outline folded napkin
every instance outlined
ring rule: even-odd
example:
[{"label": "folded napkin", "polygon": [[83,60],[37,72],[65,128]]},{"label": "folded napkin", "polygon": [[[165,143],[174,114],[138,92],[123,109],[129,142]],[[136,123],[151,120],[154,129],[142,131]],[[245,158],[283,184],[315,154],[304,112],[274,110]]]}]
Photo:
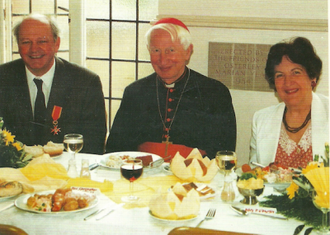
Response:
[{"label": "folded napkin", "polygon": [[23,186],[23,193],[31,193],[41,191],[51,190],[64,187],[66,186],[68,177],[65,169],[62,165],[57,163],[46,154],[38,158],[33,159],[28,165],[23,168],[19,169],[9,168],[1,168],[0,173],[0,178],[1,178],[7,181],[16,181],[20,182]]},{"label": "folded napkin", "polygon": [[[167,176],[151,177],[141,178],[133,183],[133,194],[141,199],[137,202],[133,203],[127,203],[124,207],[127,209],[138,207],[148,207],[150,199],[159,189],[163,190],[167,190],[178,182],[183,183],[183,181],[172,175]],[[121,197],[124,196],[129,195],[130,191],[130,185],[129,181],[124,179],[119,180],[115,181],[113,187],[113,191],[107,194],[106,195],[113,201],[117,203],[121,203]]]}]

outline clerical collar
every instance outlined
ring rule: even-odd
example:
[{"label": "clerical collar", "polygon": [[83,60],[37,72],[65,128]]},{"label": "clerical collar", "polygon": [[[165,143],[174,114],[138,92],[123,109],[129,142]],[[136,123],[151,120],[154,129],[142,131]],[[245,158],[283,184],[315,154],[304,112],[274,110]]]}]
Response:
[{"label": "clerical collar", "polygon": [[178,79],[174,82],[170,84],[165,83],[159,76],[157,76],[164,86],[164,87],[169,88],[174,88],[176,83],[179,83],[182,79],[183,81],[186,74],[187,74],[187,70],[188,70],[186,66],[184,72],[179,78],[180,79]]}]

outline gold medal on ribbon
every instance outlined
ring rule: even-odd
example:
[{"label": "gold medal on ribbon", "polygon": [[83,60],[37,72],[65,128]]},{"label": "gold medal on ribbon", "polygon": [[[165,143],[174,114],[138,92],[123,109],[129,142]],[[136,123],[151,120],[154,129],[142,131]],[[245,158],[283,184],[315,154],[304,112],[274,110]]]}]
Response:
[{"label": "gold medal on ribbon", "polygon": [[53,125],[55,127],[51,128],[51,133],[55,134],[53,135],[58,135],[59,132],[61,132],[60,128],[58,126],[58,121],[57,121],[60,117],[61,115],[62,107],[54,105],[52,113]]}]

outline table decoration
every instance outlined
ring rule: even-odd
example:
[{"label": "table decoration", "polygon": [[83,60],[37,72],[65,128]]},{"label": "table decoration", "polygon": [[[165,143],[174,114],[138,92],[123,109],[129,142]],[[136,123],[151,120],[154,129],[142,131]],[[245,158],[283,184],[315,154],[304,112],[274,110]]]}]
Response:
[{"label": "table decoration", "polygon": [[[150,199],[159,189],[167,190],[178,182],[183,184],[183,181],[172,175],[162,176],[142,177],[135,182],[134,189],[134,194],[139,196],[140,200],[136,202],[132,203],[128,203],[123,207],[126,209],[148,207]],[[110,199],[116,203],[121,203],[121,197],[129,193],[129,180],[121,179],[113,182],[113,191],[106,194]]]},{"label": "table decoration", "polygon": [[4,123],[2,117],[0,117],[0,167],[7,167],[20,168],[26,166],[32,158],[33,156],[30,154],[25,152],[24,147],[23,149],[24,144],[19,141],[15,140],[15,135],[12,135],[10,131],[5,129],[2,129]]},{"label": "table decoration", "polygon": [[172,173],[181,179],[186,181],[193,182],[202,182],[211,181],[215,176],[218,171],[218,167],[216,163],[215,159],[210,160],[207,156],[203,158],[201,154],[197,148],[194,148],[191,152],[186,158],[182,157],[178,151],[171,162],[170,166]]},{"label": "table decoration", "polygon": [[[280,195],[272,195],[263,197],[268,200],[260,202],[260,205],[264,206],[277,208],[278,212],[290,218],[294,218],[303,222],[317,229],[326,226],[329,233],[329,227],[322,222],[327,220],[323,217],[329,215],[329,209],[327,209],[326,213],[321,213],[317,207],[329,208],[329,146],[326,142],[325,149],[325,157],[315,156],[314,161],[309,163],[307,167],[302,170],[302,174],[296,177],[293,177],[293,181],[287,189],[287,192]],[[313,196],[316,192],[317,196],[313,204]],[[318,161],[322,159],[322,163]]]}]

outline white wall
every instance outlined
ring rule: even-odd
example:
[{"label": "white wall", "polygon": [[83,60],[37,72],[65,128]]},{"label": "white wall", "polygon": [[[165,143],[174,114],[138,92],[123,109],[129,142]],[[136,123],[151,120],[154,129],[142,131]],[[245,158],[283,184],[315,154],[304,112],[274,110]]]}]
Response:
[{"label": "white wall", "polygon": [[[328,96],[328,54],[327,9],[327,0],[312,1],[306,0],[277,1],[267,0],[194,0],[159,0],[159,14],[157,18],[172,16],[183,20],[188,26],[192,35],[194,47],[194,53],[192,56],[189,67],[205,75],[208,75],[208,42],[250,43],[255,44],[274,44],[284,39],[296,36],[302,36],[308,38],[312,43],[323,62],[323,74],[316,90],[318,92]],[[238,164],[242,164],[248,162],[249,149],[249,144],[251,133],[251,122],[254,112],[262,108],[275,104],[279,102],[274,92],[262,92],[235,90],[230,90],[233,100],[237,121],[237,143],[236,150],[238,157]],[[244,21],[249,22],[248,26],[244,25]]]}]

